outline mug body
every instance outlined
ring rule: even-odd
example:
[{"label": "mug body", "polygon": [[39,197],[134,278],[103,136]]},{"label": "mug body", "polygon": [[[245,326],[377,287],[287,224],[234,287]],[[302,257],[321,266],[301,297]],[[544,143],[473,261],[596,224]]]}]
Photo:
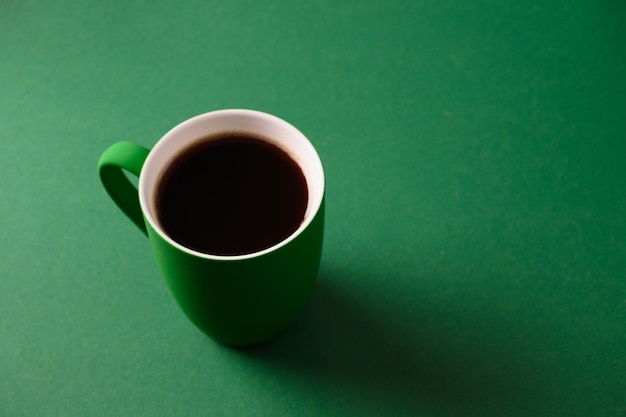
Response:
[{"label": "mug body", "polygon": [[[187,317],[199,328],[215,340],[227,345],[244,346],[261,343],[273,337],[290,325],[303,309],[313,289],[321,257],[324,225],[324,174],[320,158],[312,145],[302,133],[290,124],[272,115],[252,110],[221,110],[197,116],[178,125],[161,138],[150,152],[144,163],[139,180],[139,199],[148,235],[160,269],[174,298]],[[177,156],[199,141],[205,141],[224,133],[233,131],[247,133],[261,137],[284,150],[298,163],[305,177],[309,195],[304,218],[297,230],[285,239],[271,247],[254,253],[232,256],[222,256],[203,253],[188,248],[172,239],[165,231],[159,221],[156,198],[159,181]]]}]

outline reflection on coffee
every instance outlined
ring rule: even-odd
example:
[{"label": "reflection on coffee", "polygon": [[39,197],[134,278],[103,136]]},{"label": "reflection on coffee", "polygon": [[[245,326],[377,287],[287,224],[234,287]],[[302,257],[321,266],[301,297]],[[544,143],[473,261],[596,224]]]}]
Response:
[{"label": "reflection on coffee", "polygon": [[218,255],[239,255],[257,252],[275,245],[295,232],[303,221],[308,201],[308,191],[305,177],[299,165],[281,148],[258,137],[251,136],[246,133],[230,132],[206,138],[183,152],[172,163],[162,177],[156,195],[158,219],[166,233],[174,240],[186,247],[204,253]]}]

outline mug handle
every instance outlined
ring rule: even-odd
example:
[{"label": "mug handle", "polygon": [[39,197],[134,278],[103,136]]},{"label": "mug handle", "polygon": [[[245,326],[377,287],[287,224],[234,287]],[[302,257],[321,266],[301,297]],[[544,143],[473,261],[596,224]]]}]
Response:
[{"label": "mug handle", "polygon": [[131,183],[122,170],[126,170],[139,178],[142,167],[150,151],[142,146],[130,142],[122,141],[113,144],[106,150],[101,155],[98,162],[98,171],[101,182],[109,195],[122,211],[143,233],[147,235],[146,227],[141,210],[137,188]]}]

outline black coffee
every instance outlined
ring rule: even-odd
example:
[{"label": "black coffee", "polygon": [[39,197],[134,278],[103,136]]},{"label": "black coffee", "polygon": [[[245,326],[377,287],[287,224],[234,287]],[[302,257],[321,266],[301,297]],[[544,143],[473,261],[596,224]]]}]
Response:
[{"label": "black coffee", "polygon": [[241,255],[265,249],[283,240],[294,232],[303,220],[308,200],[308,191],[305,178],[299,165],[282,149],[259,138],[239,133],[228,133],[215,137],[211,137],[184,151],[171,165],[165,173],[159,184],[156,198],[158,219],[166,233],[174,240],[187,247],[200,252],[218,255]]}]

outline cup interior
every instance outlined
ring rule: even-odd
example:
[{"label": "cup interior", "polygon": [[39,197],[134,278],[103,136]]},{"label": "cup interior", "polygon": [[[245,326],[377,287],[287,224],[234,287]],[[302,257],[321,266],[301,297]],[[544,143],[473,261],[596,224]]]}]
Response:
[{"label": "cup interior", "polygon": [[[310,141],[296,128],[278,117],[252,110],[219,110],[194,117],[183,122],[166,133],[157,143],[151,151],[143,166],[139,181],[139,195],[141,207],[147,222],[164,239],[181,250],[206,258],[247,258],[261,255],[274,250],[292,240],[306,228],[320,208],[324,193],[324,173],[320,158]],[[195,251],[184,246],[169,237],[158,220],[156,194],[161,179],[169,167],[179,155],[199,142],[209,140],[227,132],[247,133],[267,141],[281,148],[300,166],[307,182],[308,194],[308,201],[304,218],[298,229],[291,235],[272,247],[250,254],[231,256],[214,255]]]}]

